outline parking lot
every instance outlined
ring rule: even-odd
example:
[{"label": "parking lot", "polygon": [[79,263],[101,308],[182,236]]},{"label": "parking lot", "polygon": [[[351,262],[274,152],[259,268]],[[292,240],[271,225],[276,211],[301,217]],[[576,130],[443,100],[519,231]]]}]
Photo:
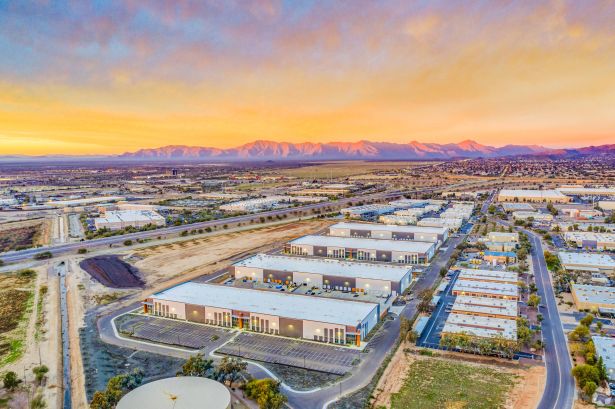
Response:
[{"label": "parking lot", "polygon": [[137,314],[127,314],[116,319],[116,326],[118,330],[122,335],[158,343],[178,346],[191,349],[203,349],[212,350],[228,340],[232,337],[233,332],[222,328],[208,326],[186,322],[141,315]]},{"label": "parking lot", "polygon": [[450,308],[455,303],[456,296],[452,295],[452,289],[459,274],[454,274],[452,277],[445,291],[439,296],[441,297],[439,302],[426,325],[424,330],[417,343],[418,346],[433,348],[438,348],[440,343],[440,334],[450,313]]},{"label": "parking lot", "polygon": [[215,353],[237,356],[256,361],[279,364],[340,375],[349,371],[358,361],[360,354],[358,350],[342,347],[338,347],[291,339],[252,333],[241,333],[231,342],[218,349]]}]

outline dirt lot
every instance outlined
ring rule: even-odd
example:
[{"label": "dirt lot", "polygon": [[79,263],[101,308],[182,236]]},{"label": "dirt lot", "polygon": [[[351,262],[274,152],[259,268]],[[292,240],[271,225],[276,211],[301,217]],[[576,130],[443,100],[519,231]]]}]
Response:
[{"label": "dirt lot", "polygon": [[37,219],[35,220],[4,223],[0,224],[0,253],[8,251],[24,249],[49,243],[50,223],[47,219]]},{"label": "dirt lot", "polygon": [[143,287],[144,283],[139,276],[138,270],[129,264],[123,261],[117,255],[107,255],[92,257],[84,260],[79,264],[82,269],[99,282],[107,287],[114,288],[126,288]]},{"label": "dirt lot", "polygon": [[[502,407],[514,409],[528,409],[536,407],[541,397],[546,377],[545,368],[541,366],[519,366],[505,361],[503,366],[492,364],[486,364],[478,362],[471,362],[475,357],[468,356],[463,365],[457,360],[444,357],[430,357],[417,354],[404,352],[405,347],[401,346],[386,369],[376,389],[373,407],[391,407],[391,399],[393,395],[398,404],[403,400],[404,391],[407,387],[408,376],[417,361],[426,360],[439,361],[453,365],[476,366],[476,372],[485,371],[489,373],[508,374],[510,379],[514,379],[514,386],[505,395],[505,403],[501,403]],[[456,384],[456,380],[450,379],[448,381]],[[455,371],[458,375],[461,371]],[[462,406],[468,408],[474,406]],[[472,384],[479,381],[475,380]]]},{"label": "dirt lot", "polygon": [[226,267],[249,254],[261,251],[267,251],[282,245],[290,239],[322,230],[333,222],[319,220],[310,220],[279,226],[266,227],[244,232],[237,232],[165,245],[156,246],[135,252],[131,259],[138,260],[133,263],[140,271],[149,288],[161,284],[165,286],[171,285],[181,281],[189,280],[204,274],[210,274]]}]

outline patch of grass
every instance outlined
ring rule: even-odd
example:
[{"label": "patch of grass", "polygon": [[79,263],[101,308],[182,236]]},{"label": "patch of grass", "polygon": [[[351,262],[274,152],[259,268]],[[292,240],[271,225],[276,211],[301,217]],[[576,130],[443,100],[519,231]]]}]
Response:
[{"label": "patch of grass", "polygon": [[44,329],[45,319],[44,308],[44,304],[45,296],[47,295],[48,289],[47,285],[42,285],[39,289],[39,295],[36,310],[35,340],[39,341],[45,333]]},{"label": "patch of grass", "polygon": [[420,359],[412,363],[408,371],[408,376],[399,392],[392,395],[391,400],[391,409],[459,408],[470,409],[485,409],[504,408],[506,395],[514,384],[514,375],[491,368],[435,359]]},{"label": "patch of grass", "polygon": [[33,310],[34,305],[34,284],[36,277],[36,273],[31,270],[22,270],[22,271],[4,274],[0,276],[0,368],[19,359],[23,352],[28,320]]},{"label": "patch of grass", "polygon": [[114,293],[109,293],[100,295],[96,295],[93,297],[95,302],[99,305],[106,305],[119,299],[122,295],[123,297],[123,293],[117,292],[112,292]]}]

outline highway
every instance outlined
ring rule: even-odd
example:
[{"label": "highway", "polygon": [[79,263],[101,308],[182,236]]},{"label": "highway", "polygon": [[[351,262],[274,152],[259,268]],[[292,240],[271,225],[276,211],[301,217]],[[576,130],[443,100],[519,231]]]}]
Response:
[{"label": "highway", "polygon": [[331,207],[338,209],[349,203],[361,201],[365,203],[399,198],[406,194],[418,194],[430,192],[437,189],[425,189],[411,192],[398,192],[380,193],[362,197],[345,198],[335,201],[329,201],[306,205],[232,217],[184,225],[167,227],[158,229],[78,242],[52,245],[18,251],[7,252],[0,255],[1,259],[5,262],[18,262],[30,259],[37,254],[50,251],[56,256],[76,251],[81,248],[89,249],[101,246],[109,246],[115,244],[120,244],[129,239],[133,240],[140,239],[151,239],[167,235],[179,234],[185,230],[202,229],[217,227],[227,224],[242,223],[248,223],[252,220],[258,222],[261,217],[273,217],[291,214],[295,212],[302,212],[325,209]]}]

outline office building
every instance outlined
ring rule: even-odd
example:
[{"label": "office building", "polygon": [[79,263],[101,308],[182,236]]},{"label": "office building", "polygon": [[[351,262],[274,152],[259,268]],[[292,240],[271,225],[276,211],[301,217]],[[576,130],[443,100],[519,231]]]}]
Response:
[{"label": "office building", "polygon": [[575,231],[571,232],[569,231],[564,233],[564,239],[570,244],[580,248],[599,250],[615,250],[615,233],[580,232]]}]

